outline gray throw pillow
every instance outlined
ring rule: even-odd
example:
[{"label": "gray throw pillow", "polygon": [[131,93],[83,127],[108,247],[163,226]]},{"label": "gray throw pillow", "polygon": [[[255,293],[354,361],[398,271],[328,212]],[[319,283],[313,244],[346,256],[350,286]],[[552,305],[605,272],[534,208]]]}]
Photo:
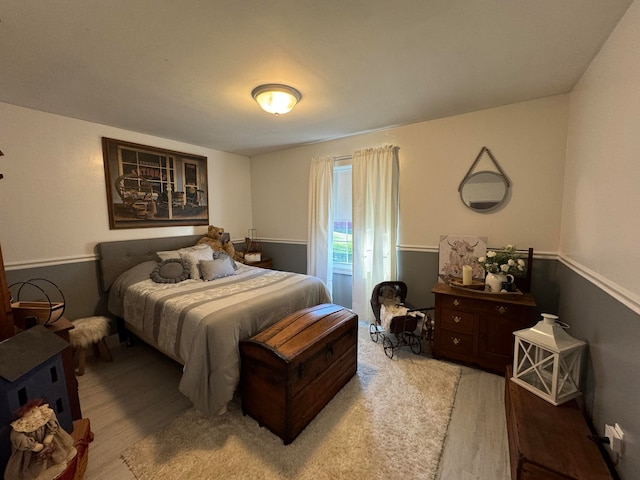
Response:
[{"label": "gray throw pillow", "polygon": [[201,260],[199,261],[201,275],[203,280],[208,281],[232,275],[235,273],[235,265],[231,258],[225,255],[213,260]]},{"label": "gray throw pillow", "polygon": [[159,263],[153,270],[150,275],[150,278],[157,283],[179,283],[189,278],[190,276],[190,264],[185,260],[178,258],[170,258]]}]

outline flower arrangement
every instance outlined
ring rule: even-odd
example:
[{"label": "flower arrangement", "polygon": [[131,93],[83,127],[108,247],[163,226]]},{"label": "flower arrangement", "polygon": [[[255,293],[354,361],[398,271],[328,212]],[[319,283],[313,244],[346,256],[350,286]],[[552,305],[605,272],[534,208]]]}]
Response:
[{"label": "flower arrangement", "polygon": [[513,245],[508,245],[499,250],[489,250],[485,256],[478,258],[478,262],[484,269],[488,273],[512,274],[518,272],[524,271],[525,267],[525,263],[520,254],[516,252],[516,247]]}]

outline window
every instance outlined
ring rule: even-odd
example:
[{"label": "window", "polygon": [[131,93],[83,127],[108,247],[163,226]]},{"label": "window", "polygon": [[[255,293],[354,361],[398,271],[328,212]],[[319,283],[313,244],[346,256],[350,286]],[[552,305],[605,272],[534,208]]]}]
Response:
[{"label": "window", "polygon": [[350,275],[352,271],[353,250],[352,243],[352,198],[351,194],[352,176],[351,158],[347,160],[336,161],[334,168],[334,182],[333,193],[334,197],[333,248],[333,264],[334,272],[340,274],[346,274]]}]

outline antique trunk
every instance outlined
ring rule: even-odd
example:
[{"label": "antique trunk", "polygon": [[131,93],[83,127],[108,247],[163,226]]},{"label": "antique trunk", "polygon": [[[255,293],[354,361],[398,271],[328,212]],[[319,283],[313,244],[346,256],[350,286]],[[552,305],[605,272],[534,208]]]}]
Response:
[{"label": "antique trunk", "polygon": [[334,304],[323,304],[298,311],[288,316],[251,338],[240,342],[241,366],[241,397],[243,414],[248,414],[281,438],[285,445],[291,443],[357,371],[357,358],[358,316],[352,312]]}]

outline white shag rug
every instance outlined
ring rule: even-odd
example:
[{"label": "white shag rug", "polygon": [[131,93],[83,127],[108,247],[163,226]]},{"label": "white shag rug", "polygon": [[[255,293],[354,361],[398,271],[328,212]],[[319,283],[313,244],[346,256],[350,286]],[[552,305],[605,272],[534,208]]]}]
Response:
[{"label": "white shag rug", "polygon": [[228,412],[221,416],[207,417],[192,408],[181,415],[160,431],[150,435],[127,450],[121,457],[138,480],[168,479],[172,480],[229,479],[291,480],[350,479],[435,479],[461,371],[459,367],[414,354],[406,347],[397,349],[392,360],[386,357],[381,342],[372,343],[366,326],[360,326],[357,373],[349,382],[290,445],[285,446],[280,439],[249,416],[243,416],[238,397],[230,402]]}]

